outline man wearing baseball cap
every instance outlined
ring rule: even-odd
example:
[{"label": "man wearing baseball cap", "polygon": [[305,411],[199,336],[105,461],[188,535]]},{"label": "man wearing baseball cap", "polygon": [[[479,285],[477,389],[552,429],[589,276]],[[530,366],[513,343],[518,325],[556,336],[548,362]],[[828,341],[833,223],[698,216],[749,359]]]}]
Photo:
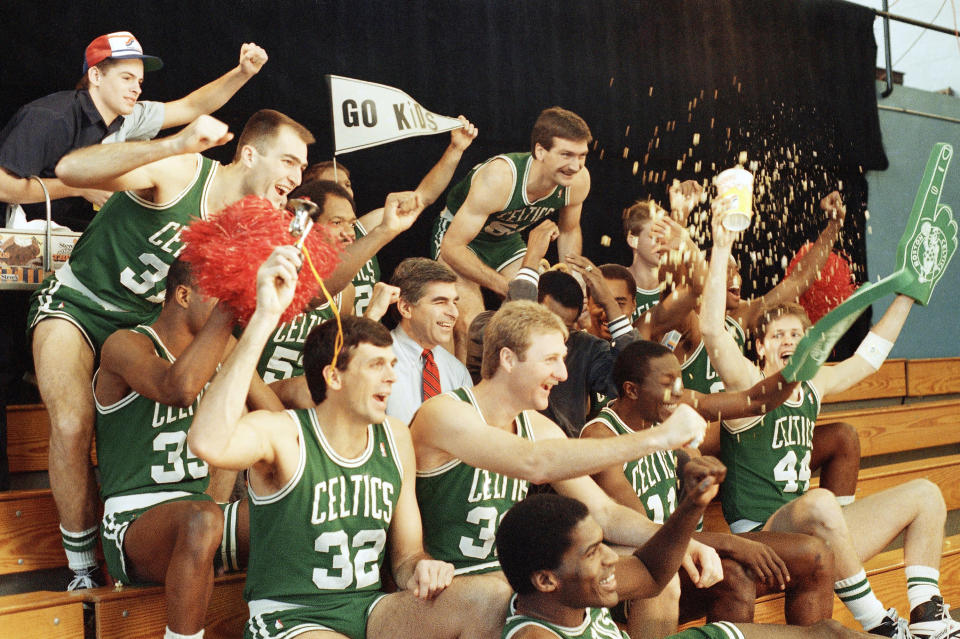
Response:
[{"label": "man wearing baseball cap", "polygon": [[[68,187],[55,177],[55,167],[62,156],[75,149],[99,143],[151,139],[163,128],[183,125],[224,105],[268,60],[265,51],[253,43],[243,43],[238,64],[224,75],[178,100],[166,103],[138,101],[144,72],[162,67],[160,58],[144,54],[141,45],[130,32],[116,32],[97,37],[86,49],[83,61],[83,77],[75,90],[57,92],[24,105],[0,132],[0,203],[8,203],[8,219],[45,219],[44,189],[50,194],[53,221],[82,231],[94,216],[90,204],[102,205],[112,193],[95,189]],[[94,552],[97,537],[95,505],[86,503],[88,495],[54,489],[54,496],[60,513],[63,541],[69,564],[77,576],[68,589],[95,586],[90,574],[96,567]],[[29,364],[28,343],[23,342],[30,291],[8,291],[0,315],[0,325],[10,328],[0,333],[0,412],[8,402],[28,396],[18,384]],[[61,459],[52,459],[51,464],[55,467]],[[40,177],[42,185],[30,176]]]}]

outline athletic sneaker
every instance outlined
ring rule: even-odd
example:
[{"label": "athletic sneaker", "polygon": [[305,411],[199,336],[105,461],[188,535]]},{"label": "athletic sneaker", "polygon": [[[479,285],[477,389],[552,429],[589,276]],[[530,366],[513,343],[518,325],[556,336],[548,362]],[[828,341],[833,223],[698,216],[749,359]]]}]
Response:
[{"label": "athletic sneaker", "polygon": [[919,639],[935,639],[960,638],[960,623],[952,619],[949,613],[949,605],[944,604],[941,596],[933,596],[930,600],[917,606],[911,611],[909,628],[912,635]]},{"label": "athletic sneaker", "polygon": [[90,589],[98,587],[99,567],[92,567],[94,568],[78,569],[74,571],[74,576],[67,587],[67,591],[72,591],[86,589]]},{"label": "athletic sneaker", "polygon": [[868,633],[896,639],[912,639],[912,635],[908,626],[907,621],[899,616],[895,608],[888,609],[882,622],[877,626],[867,631]]}]

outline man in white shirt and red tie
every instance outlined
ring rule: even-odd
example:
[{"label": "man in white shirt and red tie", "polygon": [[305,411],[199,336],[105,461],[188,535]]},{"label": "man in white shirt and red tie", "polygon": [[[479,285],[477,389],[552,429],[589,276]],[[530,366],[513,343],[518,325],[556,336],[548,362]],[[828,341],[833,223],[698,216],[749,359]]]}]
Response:
[{"label": "man in white shirt and red tie", "polygon": [[400,290],[397,307],[400,317],[399,325],[392,331],[394,353],[398,359],[395,368],[397,378],[387,404],[387,415],[409,422],[423,401],[441,393],[465,386],[472,387],[472,380],[465,366],[452,354],[438,344],[450,342],[459,313],[457,303],[456,274],[444,264],[430,259],[417,257],[404,259],[393,272],[391,284]]}]

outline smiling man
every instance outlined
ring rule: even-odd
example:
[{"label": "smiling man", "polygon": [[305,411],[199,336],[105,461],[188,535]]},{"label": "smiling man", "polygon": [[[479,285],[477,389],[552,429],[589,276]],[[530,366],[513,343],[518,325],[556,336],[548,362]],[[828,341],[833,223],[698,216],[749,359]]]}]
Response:
[{"label": "smiling man", "polygon": [[557,245],[560,256],[579,255],[582,247],[580,220],[582,205],[590,190],[590,177],[584,163],[592,136],[586,122],[579,116],[558,106],[542,111],[533,127],[530,152],[497,155],[478,165],[450,190],[445,209],[433,224],[432,256],[446,262],[458,275],[461,316],[457,331],[457,355],[463,360],[466,356],[466,331],[474,317],[484,309],[481,288],[487,288],[504,297],[526,251],[521,232],[558,210],[559,235]]},{"label": "smiling man", "polygon": [[264,197],[277,207],[283,207],[288,193],[299,184],[312,136],[303,126],[277,111],[261,110],[252,116],[241,133],[233,163],[223,166],[199,153],[233,138],[224,123],[204,114],[174,136],[150,141],[87,146],[64,157],[58,165],[58,176],[69,185],[118,191],[105,204],[76,246],[68,262],[45,280],[33,296],[28,320],[39,389],[51,418],[50,481],[61,522],[61,527],[71,566],[88,573],[95,565],[97,487],[89,457],[94,421],[94,404],[90,389],[94,362],[105,339],[116,330],[153,322],[163,300],[169,266],[183,248],[179,230],[194,217],[206,218],[249,193]]},{"label": "smiling man", "polygon": [[459,312],[455,273],[442,263],[426,258],[409,258],[402,261],[393,272],[391,284],[399,289],[397,308],[401,318],[399,324],[392,332],[394,350],[398,359],[396,368],[398,379],[388,402],[387,415],[409,422],[423,401],[441,393],[463,387],[473,387],[472,380],[465,366],[439,344],[449,343]]},{"label": "smiling man", "polygon": [[[515,506],[504,517],[496,537],[497,548],[506,574],[517,593],[502,635],[506,639],[630,639],[613,621],[608,608],[627,596],[640,597],[656,595],[676,568],[699,515],[716,491],[717,484],[723,479],[723,467],[713,458],[701,458],[688,464],[685,481],[694,487],[659,533],[631,557],[620,557],[604,543],[603,531],[584,505],[576,500],[554,495],[536,495]],[[780,625],[718,622],[687,630],[670,636],[679,639],[779,639],[869,637],[829,620],[805,627]]]}]

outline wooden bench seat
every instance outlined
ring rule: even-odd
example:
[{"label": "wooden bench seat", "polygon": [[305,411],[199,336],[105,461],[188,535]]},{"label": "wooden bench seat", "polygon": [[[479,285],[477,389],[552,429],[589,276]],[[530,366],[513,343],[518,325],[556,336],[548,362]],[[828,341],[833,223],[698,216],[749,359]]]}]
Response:
[{"label": "wooden bench seat", "polygon": [[63,592],[38,591],[0,597],[0,637],[9,638],[52,639],[76,639],[84,636],[84,627],[82,602]]},{"label": "wooden bench seat", "polygon": [[944,445],[960,443],[960,399],[917,402],[903,405],[822,412],[817,423],[846,422],[854,426],[859,433],[862,458]]},{"label": "wooden bench seat", "polygon": [[[50,423],[47,411],[43,404],[7,406],[7,453],[9,464],[9,470],[11,474],[49,470],[48,466]],[[95,443],[91,450],[91,459],[96,466]]]},{"label": "wooden bench seat", "polygon": [[[162,586],[142,587],[105,587],[68,593],[78,601],[86,602],[94,607],[95,638],[100,639],[133,639],[162,637],[166,623],[166,603]],[[243,635],[243,628],[248,616],[248,609],[242,598],[245,577],[245,573],[236,573],[217,578],[206,616],[205,635],[207,639],[235,639]]]},{"label": "wooden bench seat", "polygon": [[49,489],[0,492],[0,575],[65,566],[66,558],[62,547],[56,508]]},{"label": "wooden bench seat", "polygon": [[960,393],[960,358],[955,357],[951,358],[942,358],[907,360],[906,364],[907,386],[907,395],[911,397],[918,397]]}]

